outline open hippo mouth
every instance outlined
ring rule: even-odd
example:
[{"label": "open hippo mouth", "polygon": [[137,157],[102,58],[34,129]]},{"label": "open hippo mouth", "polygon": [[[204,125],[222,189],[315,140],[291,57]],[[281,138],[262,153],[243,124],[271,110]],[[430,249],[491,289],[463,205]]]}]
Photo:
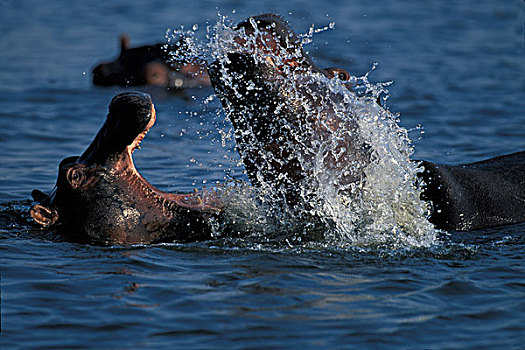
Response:
[{"label": "open hippo mouth", "polygon": [[[363,178],[362,168],[369,158],[368,146],[359,136],[357,123],[351,118],[342,119],[338,109],[345,109],[345,96],[328,86],[334,76],[341,77],[349,76],[344,70],[333,68],[324,70],[317,67],[303,50],[299,38],[279,16],[268,14],[250,18],[236,26],[237,35],[234,39],[236,49],[229,51],[209,65],[211,81],[234,127],[237,145],[250,180],[255,186],[272,188],[288,202],[296,203],[309,198],[303,189],[317,187],[317,180],[311,176],[312,170],[320,165],[329,172],[333,171],[334,178],[343,188],[351,183],[360,182]],[[334,133],[338,133],[338,145],[325,152],[321,151],[326,144],[334,140]],[[353,164],[352,169],[341,172],[341,164]],[[343,82],[339,82],[342,88],[347,89]]]},{"label": "open hippo mouth", "polygon": [[142,177],[134,166],[132,155],[155,122],[156,116],[153,104],[149,95],[136,92],[119,94],[111,101],[108,115],[105,122],[89,146],[80,157],[66,157],[60,164],[56,185],[50,196],[36,189],[32,193],[34,200],[38,202],[31,210],[31,215],[36,222],[45,227],[53,226],[64,229],[67,235],[96,243],[109,244],[128,244],[180,240],[184,241],[210,238],[209,219],[220,212],[220,204],[202,194],[181,195],[163,192],[151,185]]},{"label": "open hippo mouth", "polygon": [[115,167],[119,161],[124,163],[133,173],[138,174],[132,159],[132,153],[138,147],[150,128],[156,122],[155,110],[149,95],[133,92],[116,96],[110,104],[108,117],[93,141],[81,156],[74,156],[63,159],[59,165],[59,174],[57,184],[52,193],[48,195],[36,189],[32,192],[33,199],[42,203],[34,206],[31,212],[33,219],[43,226],[51,226],[59,220],[58,212],[54,205],[57,194],[64,185],[73,188],[87,187],[89,183],[85,182],[89,179],[94,180],[95,176],[87,176],[88,169],[98,166],[106,166]]}]

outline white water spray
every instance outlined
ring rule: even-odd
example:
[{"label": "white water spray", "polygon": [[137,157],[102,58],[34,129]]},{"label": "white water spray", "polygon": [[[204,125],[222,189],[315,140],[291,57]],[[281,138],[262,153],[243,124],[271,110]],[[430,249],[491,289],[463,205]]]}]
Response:
[{"label": "white water spray", "polygon": [[[227,17],[220,17],[218,23],[207,29],[207,44],[195,40],[191,31],[184,32],[200,57],[206,52],[207,61],[219,60],[226,62],[228,53],[237,52],[243,53],[250,52],[259,64],[271,64],[279,67],[290,80],[280,88],[283,94],[295,95],[294,101],[302,101],[301,110],[306,112],[307,116],[299,125],[289,128],[301,131],[296,137],[299,159],[311,172],[308,179],[300,184],[303,198],[312,201],[311,213],[327,225],[322,227],[327,244],[341,246],[388,246],[392,248],[428,246],[437,243],[436,231],[427,219],[429,212],[428,204],[420,200],[420,186],[417,176],[418,166],[410,160],[413,150],[407,131],[398,125],[397,116],[377,104],[377,98],[388,93],[387,87],[391,82],[372,84],[368,79],[370,72],[361,77],[351,77],[349,81],[356,90],[363,89],[360,98],[337,78],[330,79],[321,74],[312,72],[308,77],[295,73],[285,61],[296,59],[302,55],[299,47],[294,53],[281,48],[278,53],[258,46],[256,39],[260,34],[254,22],[255,35],[247,35],[235,30]],[[294,220],[295,211],[285,215],[289,208],[271,208],[271,204],[264,200],[261,208],[253,198],[254,193],[263,197],[274,189],[262,179],[259,191],[231,191],[228,213],[239,229],[259,231],[261,235],[286,230],[294,237],[293,229],[305,226]],[[308,91],[309,86],[326,86],[326,96],[316,96],[323,101],[323,106],[315,108],[301,96],[298,86]],[[331,23],[325,27],[317,30],[312,26],[306,34],[300,36],[302,44],[310,43],[315,33],[334,28],[335,24]],[[366,144],[369,157],[366,162],[354,155],[360,151],[361,143]],[[235,87],[235,79],[225,70],[222,75],[229,85]],[[221,135],[231,138],[232,130],[220,130]],[[236,39],[240,36],[245,40],[241,45]],[[321,131],[322,137],[312,139],[312,135],[318,135]],[[327,166],[327,158],[336,166]],[[348,140],[353,140],[354,145],[348,146]],[[242,91],[237,91],[238,97],[242,98]],[[339,96],[336,102],[332,96]],[[327,110],[331,113],[327,119]],[[265,217],[264,212],[271,213]]]}]

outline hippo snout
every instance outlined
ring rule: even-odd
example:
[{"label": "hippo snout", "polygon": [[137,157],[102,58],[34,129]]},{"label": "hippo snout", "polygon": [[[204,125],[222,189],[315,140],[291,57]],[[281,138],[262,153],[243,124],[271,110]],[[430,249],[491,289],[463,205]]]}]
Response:
[{"label": "hippo snout", "polygon": [[102,64],[97,65],[93,70],[93,82],[95,85],[106,86],[110,86],[114,84],[113,71],[107,64],[102,63]]}]

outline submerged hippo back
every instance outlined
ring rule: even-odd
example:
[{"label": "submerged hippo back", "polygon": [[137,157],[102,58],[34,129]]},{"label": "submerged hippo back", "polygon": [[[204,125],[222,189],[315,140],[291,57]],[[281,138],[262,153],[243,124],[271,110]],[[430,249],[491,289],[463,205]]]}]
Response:
[{"label": "submerged hippo back", "polygon": [[519,152],[513,154],[502,156],[479,162],[455,166],[434,164],[426,161],[422,162],[425,171],[420,174],[426,185],[423,198],[432,202],[434,207],[431,220],[438,228],[457,230],[471,230],[525,221],[525,152]]}]

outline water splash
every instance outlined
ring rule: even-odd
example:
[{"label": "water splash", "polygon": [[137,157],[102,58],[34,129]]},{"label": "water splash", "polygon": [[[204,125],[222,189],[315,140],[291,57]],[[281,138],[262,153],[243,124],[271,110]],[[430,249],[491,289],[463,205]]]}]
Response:
[{"label": "water splash", "polygon": [[[174,62],[181,61],[189,62],[198,59],[204,60],[206,58],[199,40],[196,36],[199,27],[196,23],[191,29],[185,29],[182,25],[180,29],[167,29],[165,34],[166,42],[165,48],[173,50],[169,52],[170,56],[170,61]],[[184,50],[177,50],[178,47],[184,47]]]},{"label": "water splash", "polygon": [[316,34],[321,33],[325,31],[334,29],[335,27],[335,22],[330,22],[329,24],[323,27],[319,28],[315,28],[314,24],[311,25],[307,33],[301,34],[300,33],[299,38],[301,38],[301,41],[302,45],[306,45],[312,42],[313,40],[313,36]]},{"label": "water splash", "polygon": [[[193,39],[187,42],[195,47],[194,51],[209,62],[216,60],[228,62],[228,52],[249,53],[260,64],[270,64],[277,67],[288,79],[280,83],[280,93],[291,97],[288,101],[294,101],[295,106],[276,106],[275,117],[287,123],[280,125],[293,135],[294,144],[293,155],[309,173],[306,179],[296,182],[305,205],[289,205],[286,200],[276,203],[275,198],[281,196],[276,182],[260,177],[257,189],[229,190],[224,193],[230,203],[225,215],[230,224],[235,223],[236,231],[248,231],[259,238],[281,238],[287,245],[322,236],[326,244],[336,246],[387,246],[394,248],[430,246],[438,242],[437,232],[428,221],[429,209],[428,204],[420,200],[421,185],[417,177],[418,169],[416,164],[410,161],[413,150],[407,130],[398,125],[398,116],[377,104],[378,97],[384,96],[383,101],[388,98],[388,87],[392,82],[370,83],[369,74],[377,67],[376,63],[366,75],[359,77],[353,76],[346,82],[314,72],[306,76],[290,68],[289,62],[300,58],[304,54],[299,46],[293,50],[271,47],[257,40],[262,34],[251,18],[255,33],[249,36],[242,29],[237,31],[228,17],[220,15],[217,24],[207,27],[206,44]],[[336,27],[334,22],[320,29],[309,28],[308,32],[299,36],[302,45],[309,44],[315,34]],[[224,84],[234,87],[238,98],[243,98],[243,90],[235,88],[236,77],[227,71],[223,71]],[[271,159],[275,155],[262,150],[255,140],[251,148],[243,152],[259,152],[263,158]],[[232,138],[233,130],[220,130],[221,141]],[[302,118],[291,120],[286,112],[295,109]],[[323,101],[321,105],[314,104],[306,96]],[[254,131],[248,128],[244,136],[249,140]],[[245,90],[257,89],[257,86],[246,85]],[[349,90],[344,83],[352,83],[353,89]],[[183,34],[188,37],[195,33],[187,31]]]}]

